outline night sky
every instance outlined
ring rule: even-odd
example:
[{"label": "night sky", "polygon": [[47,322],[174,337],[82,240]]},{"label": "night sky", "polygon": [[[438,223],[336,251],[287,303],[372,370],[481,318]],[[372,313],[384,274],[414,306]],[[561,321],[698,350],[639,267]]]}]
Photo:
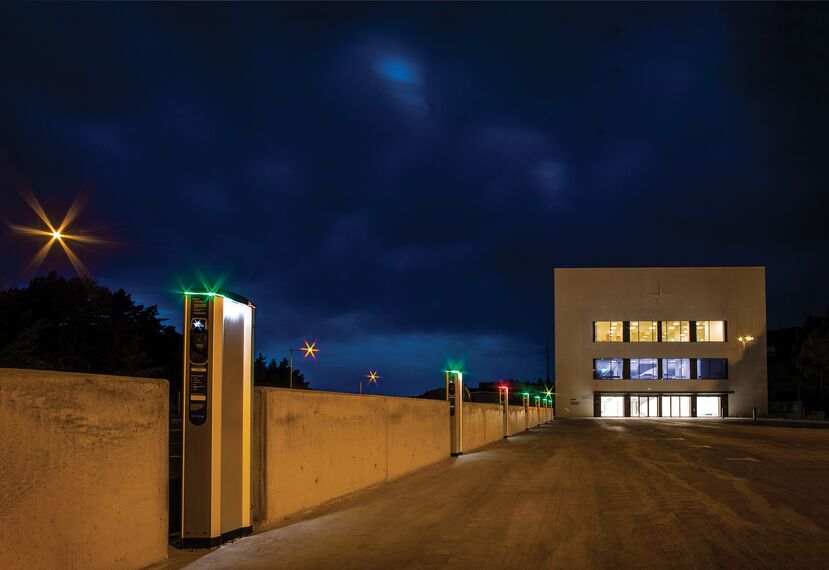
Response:
[{"label": "night sky", "polygon": [[[25,179],[53,218],[59,218],[86,184],[86,207],[75,224],[120,244],[78,252],[102,286],[125,289],[180,327],[183,288],[207,280],[249,297],[257,304],[256,350],[280,358],[305,337],[319,338],[319,362],[301,366],[314,388],[353,391],[370,366],[382,374],[379,393],[413,394],[441,384],[446,359],[462,359],[470,383],[511,377],[534,379],[545,376],[545,342],[552,337],[552,269],[557,266],[766,265],[769,328],[797,325],[810,313],[829,309],[827,207],[829,203],[829,6],[756,4],[327,4],[315,5],[32,4],[0,7],[0,215],[32,226],[38,221],[14,189],[14,180]],[[39,240],[0,233],[0,288],[26,285],[25,268]],[[55,250],[39,270],[73,274],[65,258]]]}]

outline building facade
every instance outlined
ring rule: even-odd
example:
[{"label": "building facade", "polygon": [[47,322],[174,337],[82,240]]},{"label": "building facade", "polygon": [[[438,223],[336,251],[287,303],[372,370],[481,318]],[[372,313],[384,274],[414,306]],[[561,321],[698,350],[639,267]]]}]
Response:
[{"label": "building facade", "polygon": [[758,416],[767,415],[765,269],[761,267],[706,267],[702,268],[556,268],[554,272],[555,300],[555,364],[556,416],[565,417],[751,417],[755,409]]}]

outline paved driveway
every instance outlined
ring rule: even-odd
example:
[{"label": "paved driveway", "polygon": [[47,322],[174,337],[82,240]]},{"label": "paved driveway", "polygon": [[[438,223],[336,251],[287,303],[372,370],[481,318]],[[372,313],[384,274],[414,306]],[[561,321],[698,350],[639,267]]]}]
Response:
[{"label": "paved driveway", "polygon": [[829,562],[829,430],[772,427],[717,420],[561,420],[341,500],[206,554],[178,553],[165,566],[169,568],[534,568],[771,568],[826,567]]}]

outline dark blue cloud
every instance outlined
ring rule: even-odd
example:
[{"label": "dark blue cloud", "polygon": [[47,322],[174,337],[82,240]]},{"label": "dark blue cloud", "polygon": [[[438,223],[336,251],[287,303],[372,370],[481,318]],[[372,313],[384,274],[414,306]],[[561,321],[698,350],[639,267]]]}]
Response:
[{"label": "dark blue cloud", "polygon": [[[305,336],[319,337],[325,353],[310,375],[315,385],[352,390],[364,367],[381,367],[390,391],[413,393],[433,385],[446,357],[463,356],[474,381],[501,376],[537,377],[544,374],[544,344],[552,332],[552,267],[559,266],[767,264],[770,325],[789,325],[829,305],[825,282],[827,174],[823,140],[827,127],[826,8],[814,5],[555,4],[25,5],[1,8],[7,32],[0,41],[6,60],[0,103],[0,152],[5,154],[4,181],[21,172],[55,213],[66,207],[84,180],[94,188],[80,224],[98,226],[124,247],[83,254],[103,284],[132,290],[142,302],[157,303],[174,322],[180,317],[178,289],[202,274],[254,299],[258,304],[257,347],[278,356]],[[5,236],[0,240],[3,285],[14,284],[34,247]],[[6,183],[0,211],[17,219],[27,215]],[[46,266],[69,269],[55,256]]]}]

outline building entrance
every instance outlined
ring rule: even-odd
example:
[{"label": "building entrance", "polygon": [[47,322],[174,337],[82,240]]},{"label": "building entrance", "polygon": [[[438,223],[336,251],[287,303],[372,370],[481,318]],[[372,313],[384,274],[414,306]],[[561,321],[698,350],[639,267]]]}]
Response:
[{"label": "building entrance", "polygon": [[600,404],[601,406],[601,417],[624,417],[624,396],[601,396]]},{"label": "building entrance", "polygon": [[677,418],[704,417],[728,417],[728,402],[726,396],[711,394],[700,395],[660,393],[650,394],[646,393],[620,394],[594,394],[594,417]]},{"label": "building entrance", "polygon": [[662,417],[691,417],[691,396],[662,396]]},{"label": "building entrance", "polygon": [[721,414],[721,401],[720,396],[697,396],[697,417],[719,417]]},{"label": "building entrance", "polygon": [[658,397],[654,396],[644,396],[630,395],[630,417],[659,417],[658,402]]}]

